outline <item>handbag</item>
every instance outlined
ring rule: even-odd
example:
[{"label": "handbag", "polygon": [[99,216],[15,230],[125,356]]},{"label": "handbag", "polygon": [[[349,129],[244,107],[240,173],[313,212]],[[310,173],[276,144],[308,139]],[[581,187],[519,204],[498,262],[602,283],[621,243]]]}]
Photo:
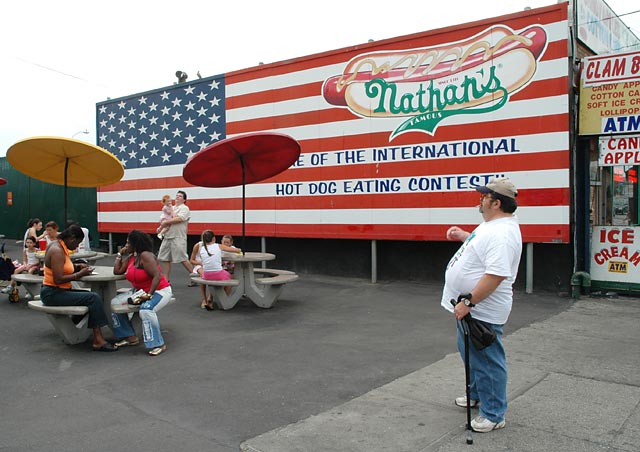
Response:
[{"label": "handbag", "polygon": [[494,343],[497,337],[494,330],[486,323],[474,318],[469,314],[462,319],[467,325],[472,344],[476,350],[480,351]]}]

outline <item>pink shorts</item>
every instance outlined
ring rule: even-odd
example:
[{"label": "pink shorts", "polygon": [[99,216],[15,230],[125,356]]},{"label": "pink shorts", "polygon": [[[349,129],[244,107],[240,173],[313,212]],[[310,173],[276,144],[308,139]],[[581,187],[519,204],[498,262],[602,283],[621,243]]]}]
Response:
[{"label": "pink shorts", "polygon": [[230,280],[231,276],[229,272],[223,269],[223,270],[218,271],[214,272],[203,272],[203,274],[202,278],[206,280]]}]

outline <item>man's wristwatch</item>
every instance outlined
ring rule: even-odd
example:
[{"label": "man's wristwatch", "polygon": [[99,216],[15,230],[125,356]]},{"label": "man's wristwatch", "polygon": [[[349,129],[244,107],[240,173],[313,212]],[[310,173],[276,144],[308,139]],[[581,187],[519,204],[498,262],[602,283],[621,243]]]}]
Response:
[{"label": "man's wristwatch", "polygon": [[468,294],[463,295],[460,297],[460,301],[464,303],[464,305],[470,308],[472,308],[476,305],[471,302],[472,296],[470,293]]}]

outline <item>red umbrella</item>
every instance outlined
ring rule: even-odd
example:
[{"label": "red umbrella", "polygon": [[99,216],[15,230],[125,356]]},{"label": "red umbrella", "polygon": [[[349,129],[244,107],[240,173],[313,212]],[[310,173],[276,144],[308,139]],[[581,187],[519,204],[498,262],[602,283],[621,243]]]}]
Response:
[{"label": "red umbrella", "polygon": [[245,185],[263,180],[276,175],[289,168],[300,156],[300,145],[296,140],[287,135],[275,133],[251,133],[226,139],[215,143],[203,149],[189,158],[186,163],[183,170],[183,176],[186,181],[194,185],[205,187],[226,187],[242,185],[242,228],[243,242],[242,246],[244,250],[245,224]]},{"label": "red umbrella", "polygon": [[0,178],[0,185],[5,185],[7,183],[6,179],[2,178]]}]

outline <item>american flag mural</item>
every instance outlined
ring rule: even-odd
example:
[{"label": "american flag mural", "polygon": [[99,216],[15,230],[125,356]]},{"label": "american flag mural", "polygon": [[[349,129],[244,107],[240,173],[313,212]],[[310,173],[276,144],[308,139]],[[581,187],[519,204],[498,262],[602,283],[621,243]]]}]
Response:
[{"label": "american flag mural", "polygon": [[568,35],[566,3],[493,19],[366,44],[187,82],[97,104],[98,144],[120,158],[126,170],[122,181],[98,190],[98,225],[100,232],[127,232],[135,227],[151,232],[158,226],[162,195],[185,189],[192,215],[188,233],[197,234],[209,227],[219,234],[241,235],[241,187],[221,188],[194,187],[185,182],[181,173],[187,158],[213,142],[245,133],[265,131],[289,134],[301,144],[302,156],[293,166],[276,177],[246,186],[246,231],[248,236],[417,240],[443,240],[447,228],[452,224],[472,228],[482,220],[477,208],[480,198],[474,188],[497,176],[509,176],[519,189],[518,214],[525,242],[569,242],[570,217]]}]

